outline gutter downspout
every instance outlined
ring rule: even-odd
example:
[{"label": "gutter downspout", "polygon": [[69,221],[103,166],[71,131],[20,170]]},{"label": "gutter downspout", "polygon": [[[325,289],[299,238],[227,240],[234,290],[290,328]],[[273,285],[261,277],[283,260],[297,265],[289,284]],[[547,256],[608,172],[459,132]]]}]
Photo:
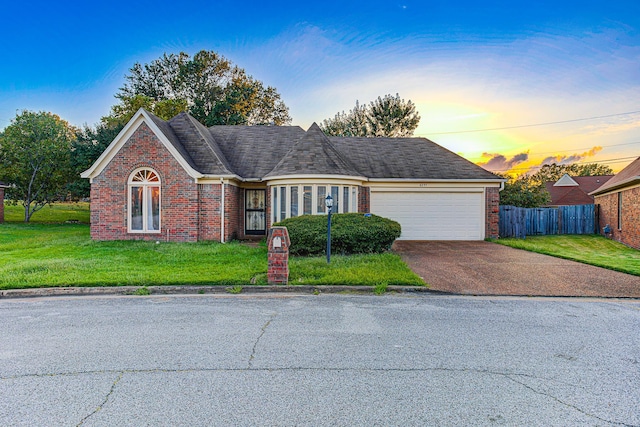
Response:
[{"label": "gutter downspout", "polygon": [[221,237],[220,239],[221,243],[225,243],[225,187],[224,178],[220,178],[221,186],[221,224],[220,228],[221,232]]}]

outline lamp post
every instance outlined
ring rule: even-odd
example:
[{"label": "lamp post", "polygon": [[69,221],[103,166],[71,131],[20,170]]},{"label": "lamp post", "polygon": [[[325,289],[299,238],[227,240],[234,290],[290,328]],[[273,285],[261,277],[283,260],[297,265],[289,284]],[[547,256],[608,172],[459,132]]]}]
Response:
[{"label": "lamp post", "polygon": [[333,203],[333,199],[331,195],[327,195],[325,200],[325,204],[328,210],[328,218],[327,241],[327,263],[330,264],[331,246],[331,218]]}]

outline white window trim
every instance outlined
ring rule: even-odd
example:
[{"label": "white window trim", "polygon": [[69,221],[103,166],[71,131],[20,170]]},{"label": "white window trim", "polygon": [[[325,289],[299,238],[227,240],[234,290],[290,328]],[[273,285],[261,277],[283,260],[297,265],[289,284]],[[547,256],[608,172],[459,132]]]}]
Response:
[{"label": "white window trim", "polygon": [[[127,184],[127,231],[131,234],[160,234],[162,231],[162,187],[160,177],[158,173],[154,169],[146,167],[141,167],[133,171],[130,175]],[[148,230],[148,217],[143,212],[143,229],[141,230],[132,229],[132,218],[131,214],[132,206],[131,188],[135,186],[144,188],[143,195],[143,206],[148,206],[145,202],[147,195],[146,189],[150,187],[158,187],[159,191],[159,211],[158,230]],[[133,177],[143,170],[150,171],[158,177],[158,182],[156,183],[133,181]]]},{"label": "white window trim", "polygon": [[[285,193],[286,205],[286,219],[291,217],[291,187],[298,187],[297,202],[298,200],[298,216],[304,215],[304,187],[311,187],[311,215],[327,215],[326,208],[324,213],[317,213],[318,199],[318,187],[323,185],[326,189],[326,194],[331,194],[331,187],[338,187],[339,202],[332,213],[354,213],[358,211],[358,186],[346,184],[326,183],[318,182],[320,183],[281,184],[273,185],[271,192],[273,195],[273,188],[277,188],[277,200],[271,197],[270,205],[272,214],[271,217],[277,222],[281,221],[285,218],[281,218],[281,199],[281,187],[286,187]],[[345,187],[349,188],[350,199],[348,212],[344,212],[344,204],[342,201]]]}]

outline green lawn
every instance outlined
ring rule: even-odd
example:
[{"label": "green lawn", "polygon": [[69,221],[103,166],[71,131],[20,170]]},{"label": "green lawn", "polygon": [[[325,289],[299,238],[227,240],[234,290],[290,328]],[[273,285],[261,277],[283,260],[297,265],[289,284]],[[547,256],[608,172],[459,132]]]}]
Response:
[{"label": "green lawn", "polygon": [[507,238],[496,240],[494,242],[512,247],[554,256],[610,269],[640,276],[640,251],[628,247],[617,242],[598,235],[553,235],[549,236],[528,236],[524,239]]},{"label": "green lawn", "polygon": [[[89,219],[86,207],[74,218],[70,217],[74,207],[61,204],[36,213],[33,218],[34,223],[8,222],[0,225],[0,289],[61,286],[180,285],[205,285],[242,286],[266,284],[267,254],[264,245],[256,247],[234,242],[223,244],[212,242],[186,243],[162,243],[134,241],[99,242],[90,240],[88,224],[46,224],[53,218],[64,221]],[[408,268],[398,255],[388,253],[372,255],[346,256],[333,256],[328,266],[324,257],[290,258],[290,284],[320,285],[324,284],[374,286],[383,284],[424,286],[424,282]]]},{"label": "green lawn", "polygon": [[[35,223],[63,223],[68,221],[88,224],[90,220],[89,202],[79,202],[77,203],[56,203],[44,207],[32,215],[30,222]],[[21,205],[11,205],[5,202],[5,222],[24,222],[24,207]]]}]

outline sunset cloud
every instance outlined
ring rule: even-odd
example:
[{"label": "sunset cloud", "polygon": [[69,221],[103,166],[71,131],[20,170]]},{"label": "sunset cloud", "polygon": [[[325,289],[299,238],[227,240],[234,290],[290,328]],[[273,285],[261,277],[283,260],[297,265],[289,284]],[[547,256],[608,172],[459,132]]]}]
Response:
[{"label": "sunset cloud", "polygon": [[478,165],[490,171],[495,172],[506,172],[513,168],[517,165],[526,161],[527,161],[529,156],[527,152],[521,153],[515,155],[509,159],[503,155],[498,153],[485,153],[481,154],[483,158],[490,159],[485,162],[479,162]]}]

